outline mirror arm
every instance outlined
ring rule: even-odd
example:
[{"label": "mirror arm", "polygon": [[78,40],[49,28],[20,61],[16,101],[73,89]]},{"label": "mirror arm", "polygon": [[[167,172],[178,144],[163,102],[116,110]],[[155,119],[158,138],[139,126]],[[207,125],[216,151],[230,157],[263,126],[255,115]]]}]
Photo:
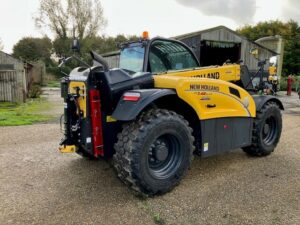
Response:
[{"label": "mirror arm", "polygon": [[82,64],[88,67],[89,69],[90,65],[82,60],[78,57],[74,55],[75,56],[71,56],[74,58]]}]

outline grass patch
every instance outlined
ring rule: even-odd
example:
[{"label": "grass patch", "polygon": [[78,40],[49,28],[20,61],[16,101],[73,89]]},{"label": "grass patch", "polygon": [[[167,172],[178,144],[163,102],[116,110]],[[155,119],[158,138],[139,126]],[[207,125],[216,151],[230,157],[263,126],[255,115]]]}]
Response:
[{"label": "grass patch", "polygon": [[28,99],[26,103],[20,104],[11,103],[5,102],[0,102],[0,126],[9,126],[30,125],[39,122],[44,122],[49,120],[53,117],[48,115],[43,114],[43,112],[46,112],[51,106],[52,105],[43,98],[39,98],[37,99]]},{"label": "grass patch", "polygon": [[161,217],[160,213],[154,211],[153,209],[147,201],[148,200],[143,200],[141,204],[143,209],[146,213],[150,215],[154,223],[158,225],[167,225],[166,221]]},{"label": "grass patch", "polygon": [[50,80],[52,81],[48,81],[46,87],[55,88],[60,88],[60,81],[56,80]]}]

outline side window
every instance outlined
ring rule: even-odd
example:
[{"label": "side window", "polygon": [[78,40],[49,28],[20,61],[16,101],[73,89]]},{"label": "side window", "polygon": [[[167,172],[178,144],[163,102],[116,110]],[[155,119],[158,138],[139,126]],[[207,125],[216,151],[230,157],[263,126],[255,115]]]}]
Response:
[{"label": "side window", "polygon": [[149,61],[151,71],[155,73],[164,72],[171,70],[179,70],[198,67],[198,63],[192,53],[183,45],[179,43],[171,41],[163,40],[157,40],[152,43],[150,48]]},{"label": "side window", "polygon": [[149,56],[151,71],[154,72],[161,72],[166,71],[168,70],[166,66],[161,59],[161,58],[156,55],[152,52],[150,52],[150,56]]}]

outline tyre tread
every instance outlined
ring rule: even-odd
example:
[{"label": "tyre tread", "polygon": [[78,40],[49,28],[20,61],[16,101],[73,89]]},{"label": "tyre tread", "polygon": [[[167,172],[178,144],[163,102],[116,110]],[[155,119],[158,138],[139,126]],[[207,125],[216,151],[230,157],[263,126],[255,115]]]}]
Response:
[{"label": "tyre tread", "polygon": [[[140,194],[152,195],[165,193],[169,191],[180,182],[180,178],[177,179],[175,183],[171,186],[163,190],[158,191],[148,188],[146,183],[138,177],[139,171],[138,165],[135,163],[138,159],[137,152],[141,147],[141,143],[146,136],[148,131],[156,124],[161,122],[162,120],[167,119],[174,118],[183,122],[187,127],[189,131],[188,135],[190,139],[191,147],[189,162],[190,163],[194,149],[194,138],[192,135],[192,128],[188,127],[188,122],[180,115],[174,112],[163,109],[150,109],[150,110],[143,112],[140,117],[136,120],[130,123],[125,124],[122,130],[118,136],[118,140],[115,146],[116,153],[113,157],[114,161],[114,166],[121,181],[127,185]],[[186,172],[185,171],[182,178]]]}]

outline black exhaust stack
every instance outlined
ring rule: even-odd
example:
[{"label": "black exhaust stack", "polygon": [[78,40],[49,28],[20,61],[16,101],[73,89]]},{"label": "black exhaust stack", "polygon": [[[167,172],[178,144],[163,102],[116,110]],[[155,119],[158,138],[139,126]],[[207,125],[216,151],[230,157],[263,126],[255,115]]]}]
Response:
[{"label": "black exhaust stack", "polygon": [[109,66],[105,59],[100,55],[93,51],[90,52],[92,59],[93,57],[93,60],[101,64],[104,70],[104,72],[110,71],[109,70]]}]

